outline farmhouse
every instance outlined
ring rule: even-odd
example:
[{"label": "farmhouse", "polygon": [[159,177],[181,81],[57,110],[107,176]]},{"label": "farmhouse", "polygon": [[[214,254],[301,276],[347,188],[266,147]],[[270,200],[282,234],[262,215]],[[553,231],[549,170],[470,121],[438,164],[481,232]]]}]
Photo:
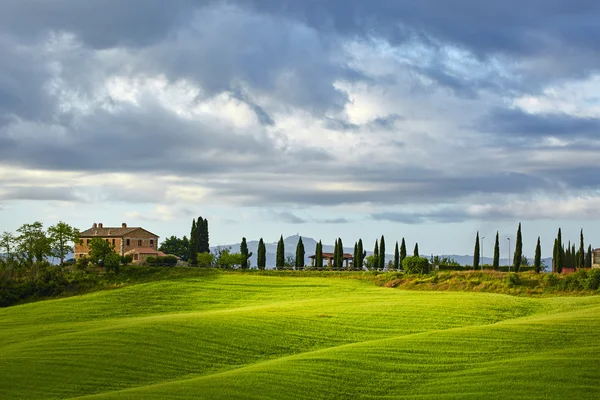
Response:
[{"label": "farmhouse", "polygon": [[592,250],[592,268],[600,268],[600,248],[599,248]]},{"label": "farmhouse", "polygon": [[158,236],[140,227],[128,227],[125,222],[119,227],[104,227],[102,223],[94,223],[92,227],[79,233],[80,242],[75,245],[75,258],[81,258],[89,253],[89,244],[92,239],[99,238],[104,240],[112,245],[117,253],[122,256],[131,255],[134,263],[138,263],[143,262],[148,256],[165,256],[163,252],[157,250],[158,246]]},{"label": "farmhouse", "polygon": [[[331,267],[335,256],[334,253],[322,253],[323,259],[327,259],[328,261],[328,266]],[[345,262],[346,269],[347,268],[349,267],[349,261],[353,259],[353,255],[348,253],[344,253],[343,255],[343,259]],[[314,266],[316,255],[312,255],[308,257],[311,259],[311,266]]]}]

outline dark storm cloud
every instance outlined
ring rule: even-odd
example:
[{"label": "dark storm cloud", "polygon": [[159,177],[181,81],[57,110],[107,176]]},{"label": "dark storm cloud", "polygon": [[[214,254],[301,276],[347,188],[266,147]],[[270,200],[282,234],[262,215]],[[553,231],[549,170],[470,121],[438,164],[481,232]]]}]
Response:
[{"label": "dark storm cloud", "polygon": [[558,112],[558,113],[533,114],[525,112],[519,109],[495,109],[488,114],[481,122],[479,128],[483,131],[498,134],[504,134],[521,137],[525,139],[533,139],[543,137],[591,138],[600,139],[600,118],[590,118],[578,117]]}]

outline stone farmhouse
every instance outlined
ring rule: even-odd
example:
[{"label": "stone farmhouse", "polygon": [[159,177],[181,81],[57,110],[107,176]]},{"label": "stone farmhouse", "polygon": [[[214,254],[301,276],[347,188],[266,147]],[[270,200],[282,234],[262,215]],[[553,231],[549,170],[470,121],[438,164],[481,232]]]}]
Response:
[{"label": "stone farmhouse", "polygon": [[128,227],[125,222],[119,227],[104,227],[102,223],[94,223],[92,227],[79,233],[80,243],[76,243],[74,252],[76,260],[77,259],[87,255],[89,251],[88,245],[93,238],[100,238],[111,244],[117,253],[122,256],[131,255],[134,263],[143,263],[148,256],[164,256],[165,254],[158,250],[158,236],[140,227]]}]

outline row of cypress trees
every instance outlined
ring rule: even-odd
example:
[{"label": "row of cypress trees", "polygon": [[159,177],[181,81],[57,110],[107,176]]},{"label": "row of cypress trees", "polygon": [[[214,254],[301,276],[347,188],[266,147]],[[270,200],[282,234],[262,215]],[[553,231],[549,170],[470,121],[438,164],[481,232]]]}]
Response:
[{"label": "row of cypress trees", "polygon": [[561,273],[564,268],[574,269],[591,268],[592,266],[592,249],[590,244],[588,247],[587,252],[585,251],[583,229],[581,229],[579,247],[576,251],[575,243],[568,242],[566,249],[562,241],[562,237],[561,228],[559,228],[554,244],[553,253],[553,272]]},{"label": "row of cypress trees", "polygon": [[[515,249],[513,257],[513,270],[518,273],[523,262],[522,243],[521,223],[519,223],[516,238]],[[480,261],[480,242],[479,233],[477,231],[473,257],[473,269],[477,270],[481,268]],[[498,270],[500,266],[499,263],[500,256],[499,235],[498,230],[496,233],[494,248],[493,265],[493,270]],[[536,248],[536,253],[534,263],[535,270],[539,273],[541,270],[541,251],[540,238],[538,237]]]},{"label": "row of cypress trees", "polygon": [[197,254],[210,252],[209,238],[208,223],[208,219],[203,219],[202,217],[198,217],[198,219],[192,221],[192,225],[190,234],[189,247],[189,260],[192,265],[197,265]]}]

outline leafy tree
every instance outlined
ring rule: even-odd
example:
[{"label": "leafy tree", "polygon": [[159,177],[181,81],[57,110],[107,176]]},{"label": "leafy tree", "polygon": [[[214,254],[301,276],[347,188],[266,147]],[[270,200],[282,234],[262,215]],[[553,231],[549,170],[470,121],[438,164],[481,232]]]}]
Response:
[{"label": "leafy tree", "polygon": [[374,255],[370,255],[365,257],[365,259],[364,264],[368,271],[376,270],[378,266],[378,258]]},{"label": "leafy tree", "polygon": [[536,273],[540,273],[541,269],[541,249],[540,238],[538,235],[538,238],[535,252],[534,265],[535,271]]},{"label": "leafy tree", "polygon": [[43,229],[43,224],[40,222],[33,222],[35,223],[22,225],[17,231],[20,235],[16,237],[17,243],[17,251],[18,253],[28,265],[32,265],[34,259],[38,262],[43,261],[45,257],[51,255],[51,241],[46,235]]},{"label": "leafy tree", "polygon": [[400,251],[400,265],[402,265],[402,261],[407,257],[407,251],[406,247],[405,240],[403,237],[402,239]]},{"label": "leafy tree", "polygon": [[425,274],[429,273],[430,268],[429,261],[427,258],[416,256],[408,257],[403,260],[402,264],[404,272],[410,274]]},{"label": "leafy tree", "polygon": [[295,265],[295,257],[290,255],[289,255],[285,257],[284,268],[287,269],[293,269]]},{"label": "leafy tree", "polygon": [[379,267],[379,247],[378,240],[376,240],[374,248],[373,255],[375,258],[375,263],[373,267],[374,270],[377,270]]},{"label": "leafy tree", "polygon": [[316,248],[315,255],[315,267],[320,270],[323,269],[323,260],[322,243],[323,242],[319,241]]},{"label": "leafy tree", "polygon": [[522,255],[521,260],[521,264],[519,265],[526,267],[530,266],[530,264],[528,258],[526,256]]},{"label": "leafy tree", "polygon": [[281,236],[277,246],[276,259],[276,268],[279,269],[283,269],[285,266],[285,253],[283,236]]},{"label": "leafy tree", "polygon": [[11,264],[14,260],[14,254],[15,246],[17,241],[15,236],[11,233],[5,231],[0,237],[0,253],[4,254],[7,264]]},{"label": "leafy tree", "polygon": [[60,221],[55,225],[48,228],[48,232],[50,240],[52,256],[59,258],[61,266],[63,264],[66,257],[73,249],[74,244],[79,241],[79,231],[64,222]]},{"label": "leafy tree", "polygon": [[383,235],[382,234],[380,241],[379,252],[379,256],[378,260],[379,264],[379,269],[383,271],[385,268],[385,240]]},{"label": "leafy tree", "polygon": [[262,238],[260,238],[257,251],[257,265],[258,269],[263,270],[266,268],[266,247]]},{"label": "leafy tree", "polygon": [[[246,256],[240,253],[231,253],[229,248],[222,250],[219,254],[219,256],[216,263],[219,268],[223,268],[227,269],[236,267],[237,266],[241,266],[244,260],[247,260]],[[203,252],[199,254],[209,254],[211,253]]]},{"label": "leafy tree", "polygon": [[414,251],[413,256],[415,257],[419,257],[419,252],[418,243],[416,243],[414,249]]},{"label": "leafy tree", "polygon": [[583,229],[581,229],[580,234],[580,245],[578,255],[578,263],[577,267],[580,268],[584,268],[585,266],[585,251],[584,244]]},{"label": "leafy tree", "polygon": [[500,251],[499,244],[499,233],[497,232],[495,240],[494,251],[493,266],[494,270],[498,270],[499,268]]},{"label": "leafy tree", "polygon": [[198,253],[197,256],[197,266],[200,267],[208,268],[213,266],[215,260],[215,256],[213,254],[209,253]]},{"label": "leafy tree", "polygon": [[592,266],[592,248],[590,244],[588,247],[588,250],[585,257],[585,267],[587,268],[591,268]]},{"label": "leafy tree", "polygon": [[190,242],[185,235],[181,240],[175,236],[172,236],[165,239],[158,248],[158,250],[168,254],[174,255],[179,257],[186,262],[189,258],[190,251],[189,244]]},{"label": "leafy tree", "polygon": [[117,274],[119,273],[121,258],[116,252],[112,251],[105,255],[104,259],[103,260],[103,264],[107,271],[116,273]]},{"label": "leafy tree", "polygon": [[516,242],[513,262],[514,270],[515,272],[519,272],[521,264],[522,258],[522,242],[521,227],[521,223],[519,223],[516,239]]},{"label": "leafy tree", "polygon": [[125,255],[121,257],[121,263],[126,266],[131,263],[132,263],[133,259],[134,258],[130,255]]},{"label": "leafy tree", "polygon": [[295,266],[296,270],[300,270],[304,269],[305,263],[305,251],[302,239],[300,236],[299,239],[297,246],[296,253]]},{"label": "leafy tree", "polygon": [[248,267],[248,260],[251,255],[248,250],[247,242],[245,237],[243,237],[240,246],[240,253],[243,257],[243,259],[241,263],[241,268],[243,269],[247,269]]},{"label": "leafy tree", "polygon": [[93,238],[88,245],[89,250],[88,255],[90,262],[95,265],[105,265],[105,261],[108,256],[113,253],[118,255],[114,250],[114,246],[107,241],[103,239],[99,238]]},{"label": "leafy tree", "polygon": [[394,270],[398,270],[399,269],[400,261],[400,256],[399,252],[398,241],[396,241],[395,246],[394,255],[393,268]]},{"label": "leafy tree", "polygon": [[480,259],[480,247],[479,236],[479,232],[477,232],[474,250],[473,263],[473,267],[474,271],[479,269]]}]

